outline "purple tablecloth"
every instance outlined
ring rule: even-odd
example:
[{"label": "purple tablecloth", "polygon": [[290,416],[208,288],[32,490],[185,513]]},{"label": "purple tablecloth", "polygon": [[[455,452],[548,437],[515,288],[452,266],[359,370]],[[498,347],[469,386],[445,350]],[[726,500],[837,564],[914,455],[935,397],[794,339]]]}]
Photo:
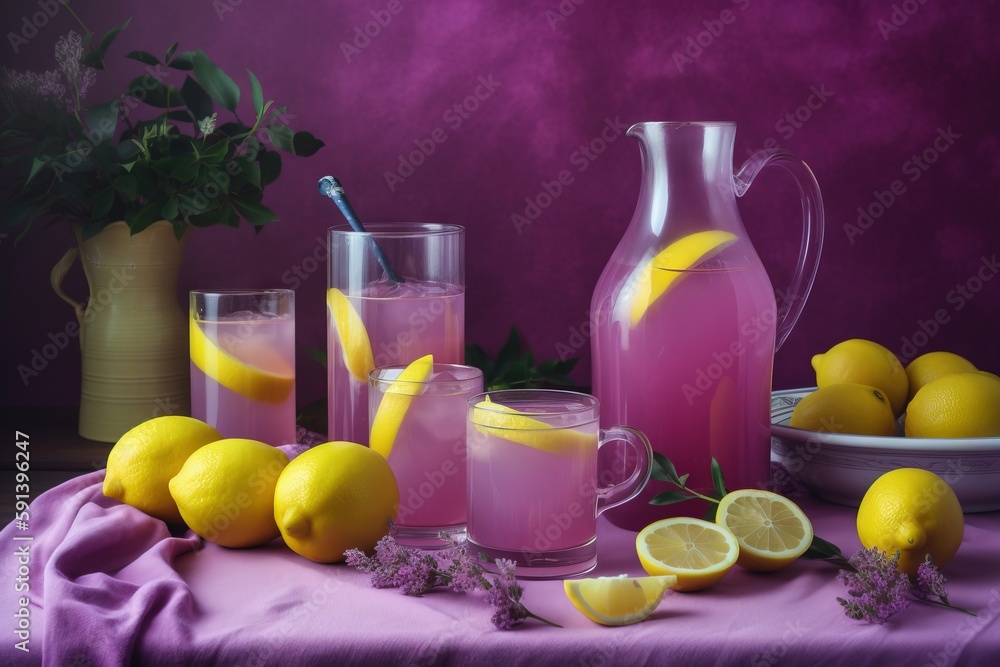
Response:
[{"label": "purple tablecloth", "polygon": [[[0,616],[3,620],[0,664],[91,665],[143,664],[338,665],[454,664],[459,665],[731,665],[997,665],[1000,654],[1000,513],[967,515],[965,541],[946,571],[952,602],[980,612],[978,618],[915,604],[880,627],[847,619],[834,598],[845,593],[831,564],[801,561],[773,575],[755,575],[736,568],[716,587],[698,594],[669,593],[651,619],[633,626],[609,629],[589,622],[568,603],[560,582],[525,582],[525,602],[532,611],[566,626],[563,630],[532,623],[508,633],[493,628],[484,595],[434,592],[420,599],[369,587],[368,576],[341,565],[319,565],[293,554],[279,541],[255,550],[228,550],[199,540],[193,533],[173,537],[162,522],[101,495],[102,470],[72,480],[44,494],[32,504],[28,531],[10,523],[0,534]],[[643,574],[634,551],[634,535],[601,520],[599,526],[600,562],[595,575]],[[854,510],[800,498],[818,533],[850,553],[860,547],[854,529]],[[18,598],[29,597],[27,622]],[[28,653],[15,646],[28,636]],[[18,625],[29,627],[19,638]]]}]

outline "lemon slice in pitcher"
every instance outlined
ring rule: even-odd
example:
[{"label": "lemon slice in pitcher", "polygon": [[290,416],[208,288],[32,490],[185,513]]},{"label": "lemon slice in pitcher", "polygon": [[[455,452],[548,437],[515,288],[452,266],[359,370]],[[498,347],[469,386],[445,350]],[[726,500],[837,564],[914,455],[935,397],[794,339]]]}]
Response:
[{"label": "lemon slice in pitcher", "polygon": [[346,296],[338,288],[330,288],[327,293],[327,304],[332,315],[346,368],[357,381],[367,383],[369,372],[375,368],[369,335],[359,314]]},{"label": "lemon slice in pitcher", "polygon": [[535,419],[507,406],[490,401],[488,397],[474,406],[472,421],[477,431],[530,447],[556,454],[571,454],[585,447],[596,447],[596,437],[571,428],[558,428],[541,420]]},{"label": "lemon slice in pitcher", "polygon": [[389,387],[382,398],[371,426],[370,447],[388,460],[400,427],[414,396],[418,395],[422,389],[422,383],[428,379],[433,369],[433,355],[426,355],[409,364]]},{"label": "lemon slice in pitcher", "polygon": [[630,328],[635,328],[639,323],[649,308],[685,275],[685,271],[703,262],[737,241],[739,237],[731,233],[717,230],[711,230],[689,234],[673,242],[637,270],[630,279],[633,283],[623,288],[631,292],[631,298],[627,300]]},{"label": "lemon slice in pitcher", "polygon": [[190,359],[208,377],[236,393],[255,401],[272,404],[280,403],[287,398],[294,386],[294,371],[277,352],[266,346],[255,347],[254,354],[268,370],[258,366],[253,366],[239,359],[220,347],[206,335],[196,321],[190,319],[189,331],[190,339]]}]

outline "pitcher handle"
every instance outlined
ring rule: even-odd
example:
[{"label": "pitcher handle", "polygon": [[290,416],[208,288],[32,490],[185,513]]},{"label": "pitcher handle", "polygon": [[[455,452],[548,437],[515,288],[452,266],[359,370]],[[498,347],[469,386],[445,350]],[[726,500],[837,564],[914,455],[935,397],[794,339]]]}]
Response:
[{"label": "pitcher handle", "polygon": [[778,322],[776,333],[776,349],[780,348],[799,318],[813,285],[817,272],[824,238],[824,211],[821,192],[815,177],[808,165],[789,151],[779,150],[758,151],[745,162],[734,177],[735,192],[740,198],[744,195],[761,169],[771,164],[783,167],[793,176],[800,193],[803,216],[803,233],[796,271],[792,281],[790,292],[786,294],[779,288],[776,294]]},{"label": "pitcher handle", "polygon": [[85,309],[84,304],[76,301],[67,295],[62,288],[62,283],[79,253],[79,249],[75,247],[69,249],[63,256],[54,266],[50,274],[50,283],[54,291],[59,297],[73,308],[78,321],[80,334],[81,344],[83,337],[83,328]]}]

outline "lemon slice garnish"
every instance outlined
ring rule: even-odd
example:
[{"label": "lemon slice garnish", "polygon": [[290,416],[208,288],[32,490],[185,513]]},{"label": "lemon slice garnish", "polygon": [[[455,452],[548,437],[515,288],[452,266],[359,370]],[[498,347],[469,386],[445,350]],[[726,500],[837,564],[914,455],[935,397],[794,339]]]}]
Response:
[{"label": "lemon slice garnish", "polygon": [[338,288],[330,288],[327,293],[328,308],[332,314],[346,367],[353,377],[360,382],[367,383],[369,372],[375,368],[369,335],[360,316],[348,298]]},{"label": "lemon slice garnish", "polygon": [[190,337],[190,359],[205,375],[238,394],[255,401],[272,404],[280,403],[287,398],[294,386],[294,370],[274,351],[262,346],[255,352],[267,355],[268,366],[284,368],[286,372],[276,373],[247,364],[224,350],[208,338],[194,319],[190,319],[189,333]]},{"label": "lemon slice garnish", "polygon": [[630,328],[635,328],[651,306],[685,275],[685,271],[701,263],[738,240],[737,236],[728,232],[711,230],[691,234],[676,240],[639,268],[633,275],[633,284],[625,288],[632,292],[628,303]]},{"label": "lemon slice garnish", "polygon": [[630,578],[625,575],[614,577],[603,577],[573,580],[564,580],[564,590],[571,603],[590,620],[603,625],[616,626],[627,625],[639,622],[649,617],[660,603],[665,593],[678,579],[674,576],[657,576]]},{"label": "lemon slice garnish", "polygon": [[754,489],[744,489],[728,493],[721,501],[717,512],[716,523],[727,528],[734,534],[740,545],[740,554],[737,562],[741,567],[754,571],[772,571],[780,569],[792,563],[808,549],[813,539],[813,531],[811,523],[801,509],[792,501],[776,493]]},{"label": "lemon slice garnish", "polygon": [[652,575],[672,575],[678,577],[673,589],[680,591],[697,591],[710,587],[723,578],[734,566],[740,553],[739,543],[734,535],[726,528],[703,520],[685,517],[678,517],[660,520],[649,525],[637,535],[636,546],[639,559],[646,572]]},{"label": "lemon slice garnish", "polygon": [[422,391],[422,383],[427,380],[433,370],[433,355],[426,355],[409,364],[386,391],[376,412],[371,428],[370,447],[388,460],[400,427],[413,398]]},{"label": "lemon slice garnish", "polygon": [[556,454],[572,454],[586,447],[597,447],[596,434],[589,434],[570,428],[558,428],[544,422],[525,415],[510,407],[490,401],[488,398],[474,405],[472,422],[479,433],[496,436],[506,440]]}]

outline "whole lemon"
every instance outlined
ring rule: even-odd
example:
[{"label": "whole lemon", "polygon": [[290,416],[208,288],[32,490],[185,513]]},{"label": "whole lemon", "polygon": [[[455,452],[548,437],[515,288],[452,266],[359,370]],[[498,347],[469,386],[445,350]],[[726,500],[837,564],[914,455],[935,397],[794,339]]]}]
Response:
[{"label": "whole lemon", "polygon": [[890,350],[872,341],[861,339],[851,339],[837,344],[825,353],[816,355],[810,360],[816,373],[817,386],[821,388],[829,385],[846,383],[868,385],[880,389],[889,399],[894,415],[898,417],[904,411],[908,394],[908,381],[906,372],[899,360]]},{"label": "whole lemon", "polygon": [[899,570],[913,576],[928,553],[935,566],[944,567],[958,550],[964,536],[964,519],[961,507],[954,492],[946,482],[934,473],[919,468],[902,468],[885,473],[871,485],[862,500],[857,515],[858,536],[865,548],[877,547],[891,556],[900,551]]},{"label": "whole lemon", "polygon": [[346,550],[356,548],[369,552],[387,532],[389,520],[396,520],[399,498],[397,482],[385,458],[370,448],[350,442],[336,441],[315,446],[297,457],[285,468],[277,483],[274,502],[274,516],[286,544],[295,552],[313,561],[325,563],[342,561]]},{"label": "whole lemon", "polygon": [[163,416],[141,423],[124,434],[109,453],[106,474],[103,484],[104,495],[132,506],[152,516],[168,522],[179,523],[182,518],[168,488],[169,480],[178,473],[189,456],[201,447],[222,437],[215,428],[199,420],[185,416]]},{"label": "whole lemon", "polygon": [[879,436],[892,436],[896,434],[896,421],[889,401],[882,391],[871,386],[856,384],[834,384],[820,388],[804,397],[795,407],[789,423],[791,427],[824,432]]},{"label": "whole lemon", "polygon": [[956,373],[977,372],[976,367],[966,359],[956,354],[942,351],[924,353],[910,362],[905,369],[909,384],[908,401],[912,400],[918,390],[928,383],[940,377]]},{"label": "whole lemon", "polygon": [[904,427],[906,435],[912,437],[945,438],[967,438],[1000,436],[1000,381],[978,372],[947,375],[937,379],[922,387],[908,406]]},{"label": "whole lemon", "polygon": [[256,546],[269,542],[278,537],[279,533],[274,517],[274,491],[277,480],[289,461],[287,455],[280,449],[256,440],[232,438],[210,443],[192,454],[176,476],[169,481],[169,489],[185,522],[196,533],[205,539],[223,546],[235,548]]}]

